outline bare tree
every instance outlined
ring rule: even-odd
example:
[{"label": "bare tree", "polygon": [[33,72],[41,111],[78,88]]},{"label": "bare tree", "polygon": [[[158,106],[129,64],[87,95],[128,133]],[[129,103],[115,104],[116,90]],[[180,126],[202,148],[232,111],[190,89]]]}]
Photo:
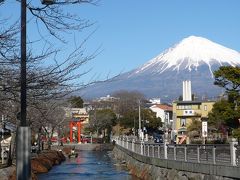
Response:
[{"label": "bare tree", "polygon": [[137,91],[129,91],[121,90],[121,91],[114,92],[112,96],[117,97],[119,99],[117,105],[117,110],[118,114],[123,115],[130,111],[138,109],[139,101],[145,101],[145,98],[143,94]]},{"label": "bare tree", "polygon": [[[62,106],[63,106],[63,104],[55,101],[50,101],[46,103],[40,102],[33,107],[29,107],[28,110],[28,117],[27,117],[30,123],[30,125],[33,131],[38,133],[38,138],[40,138],[40,133],[41,134],[44,134],[48,141],[47,140],[49,149],[50,148],[51,142],[51,138],[53,137],[53,133],[59,131],[59,130],[64,124],[67,120],[65,116],[65,111]],[[39,140],[38,142],[40,142],[40,139]]]},{"label": "bare tree", "polygon": [[[66,37],[72,32],[78,31],[79,32],[93,24],[86,20],[64,9],[68,6],[81,6],[84,4],[96,5],[97,1],[91,0],[58,0],[52,5],[43,5],[38,1],[31,1],[27,3],[28,15],[28,26],[34,21],[38,34],[37,39],[28,39],[27,44],[28,48],[27,59],[27,103],[28,101],[27,117],[33,130],[37,131],[40,127],[46,131],[45,127],[52,126],[52,131],[48,134],[51,137],[53,130],[57,128],[61,123],[64,117],[63,112],[59,104],[55,101],[60,99],[86,85],[80,82],[80,78],[90,70],[80,70],[83,65],[94,58],[98,54],[98,50],[89,55],[85,54],[84,46],[89,37],[84,38],[81,43],[77,43],[76,39],[72,39],[75,43],[74,49],[68,55],[62,56],[61,51],[55,44],[56,41],[60,42],[63,46],[67,46],[68,41]],[[1,113],[8,116],[10,121],[17,124],[17,112],[19,112],[20,92],[20,44],[19,36],[21,28],[17,18],[16,20],[7,18],[3,19],[0,18],[0,95],[0,105]],[[0,8],[8,8],[8,1],[0,0]],[[35,48],[40,42],[42,49],[38,48],[37,51]],[[20,0],[16,2],[21,2]]]},{"label": "bare tree", "polygon": [[[91,55],[85,55],[84,45],[89,36],[82,40],[82,43],[75,45],[75,49],[67,56],[61,57],[61,51],[52,44],[49,39],[44,36],[42,32],[48,31],[52,37],[66,44],[67,42],[65,36],[71,31],[82,31],[83,29],[92,25],[89,21],[81,18],[63,9],[67,6],[74,5],[74,6],[86,4],[92,4],[96,5],[97,1],[91,0],[81,1],[74,0],[66,1],[57,1],[52,5],[43,5],[33,0],[26,5],[31,15],[28,24],[31,20],[36,22],[40,38],[39,41],[43,41],[46,44],[38,55],[32,48],[36,42],[28,41],[28,46],[29,48],[27,60],[27,76],[28,104],[33,102],[36,100],[58,99],[85,86],[86,85],[77,80],[90,71],[88,70],[79,70],[82,66],[97,55],[97,51],[92,53]],[[4,28],[0,29],[0,85],[4,91],[5,95],[7,92],[9,96],[0,96],[7,101],[15,101],[19,102],[19,91],[20,87],[19,78],[20,70],[19,43],[18,37],[20,30],[18,22],[10,26],[5,25],[6,19],[1,19],[0,23]],[[2,1],[1,5],[7,7],[7,1]],[[47,61],[49,63],[43,63]]]}]

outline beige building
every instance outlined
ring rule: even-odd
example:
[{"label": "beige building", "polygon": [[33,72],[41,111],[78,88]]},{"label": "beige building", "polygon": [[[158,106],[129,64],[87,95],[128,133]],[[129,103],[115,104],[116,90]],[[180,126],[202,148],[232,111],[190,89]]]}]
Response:
[{"label": "beige building", "polygon": [[89,115],[85,108],[64,108],[64,109],[66,113],[65,112],[65,117],[70,119],[74,121],[74,120],[79,121],[77,120],[82,120],[82,124],[88,124],[89,122]]},{"label": "beige building", "polygon": [[194,121],[198,121],[207,120],[208,116],[208,114],[212,109],[215,102],[211,101],[178,101],[173,103],[173,123],[174,121],[173,127],[175,131],[175,137],[176,143],[180,144],[189,142],[188,133],[187,129],[192,122]]}]

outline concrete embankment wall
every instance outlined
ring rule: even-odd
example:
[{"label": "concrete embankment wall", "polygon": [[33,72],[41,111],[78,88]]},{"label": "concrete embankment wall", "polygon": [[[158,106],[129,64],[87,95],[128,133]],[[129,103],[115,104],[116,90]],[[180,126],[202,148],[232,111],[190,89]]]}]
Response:
[{"label": "concrete embankment wall", "polygon": [[[37,180],[37,174],[42,173],[47,173],[54,165],[58,165],[63,161],[65,160],[65,157],[62,152],[57,151],[53,150],[47,150],[45,151],[44,151],[31,158],[31,174],[32,180]],[[1,169],[0,170],[0,179],[3,180],[15,180],[17,179],[16,172],[16,165],[12,165],[12,166]]]},{"label": "concrete embankment wall", "polygon": [[115,145],[113,152],[114,156],[119,159],[126,162],[131,174],[132,174],[143,179],[149,180],[154,179],[163,180],[167,179],[168,180],[176,180],[178,179],[185,180],[189,179],[194,180],[225,180],[236,179],[240,178],[240,168],[238,167],[227,166],[217,165],[205,164],[186,162],[169,160],[161,159],[150,157],[142,156],[133,152],[127,150],[117,145]]},{"label": "concrete embankment wall", "polygon": [[111,144],[105,143],[107,144],[92,144],[88,143],[86,144],[64,144],[64,146],[52,146],[51,148],[55,150],[62,150],[68,148],[72,149],[73,148],[77,151],[85,151],[83,150],[90,151],[98,151],[107,150],[111,150],[113,149],[113,145]]}]

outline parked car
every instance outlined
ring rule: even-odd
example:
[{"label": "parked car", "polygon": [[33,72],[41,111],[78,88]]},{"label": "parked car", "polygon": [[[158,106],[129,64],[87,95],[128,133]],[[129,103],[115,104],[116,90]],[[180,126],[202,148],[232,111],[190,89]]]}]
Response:
[{"label": "parked car", "polygon": [[61,143],[67,143],[67,138],[66,137],[62,137],[60,140]]},{"label": "parked car", "polygon": [[[84,143],[91,143],[91,136],[82,136],[81,138],[81,142]],[[92,136],[92,143],[98,143],[98,142],[97,138],[93,138]]]},{"label": "parked car", "polygon": [[88,137],[84,136],[86,137],[81,137],[81,142],[84,143],[91,143],[91,137]]},{"label": "parked car", "polygon": [[163,135],[161,134],[154,134],[153,136],[155,144],[156,143],[163,143],[164,142]]}]

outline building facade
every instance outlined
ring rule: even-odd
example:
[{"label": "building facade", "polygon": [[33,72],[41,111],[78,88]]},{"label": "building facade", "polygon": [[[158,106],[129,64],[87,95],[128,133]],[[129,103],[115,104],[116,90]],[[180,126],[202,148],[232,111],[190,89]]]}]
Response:
[{"label": "building facade", "polygon": [[170,127],[172,123],[173,120],[172,119],[173,109],[172,111],[172,106],[164,104],[154,104],[156,105],[152,105],[150,108],[152,111],[156,113],[156,117],[157,117],[161,118],[161,122],[164,123],[162,124],[168,127]]},{"label": "building facade", "polygon": [[208,113],[211,112],[211,111],[213,107],[214,101],[177,101],[173,103],[173,120],[174,124],[173,124],[175,136],[176,143],[180,144],[189,142],[188,132],[187,128],[191,125],[193,121],[198,121],[202,122],[204,119],[204,121],[208,119]]}]

